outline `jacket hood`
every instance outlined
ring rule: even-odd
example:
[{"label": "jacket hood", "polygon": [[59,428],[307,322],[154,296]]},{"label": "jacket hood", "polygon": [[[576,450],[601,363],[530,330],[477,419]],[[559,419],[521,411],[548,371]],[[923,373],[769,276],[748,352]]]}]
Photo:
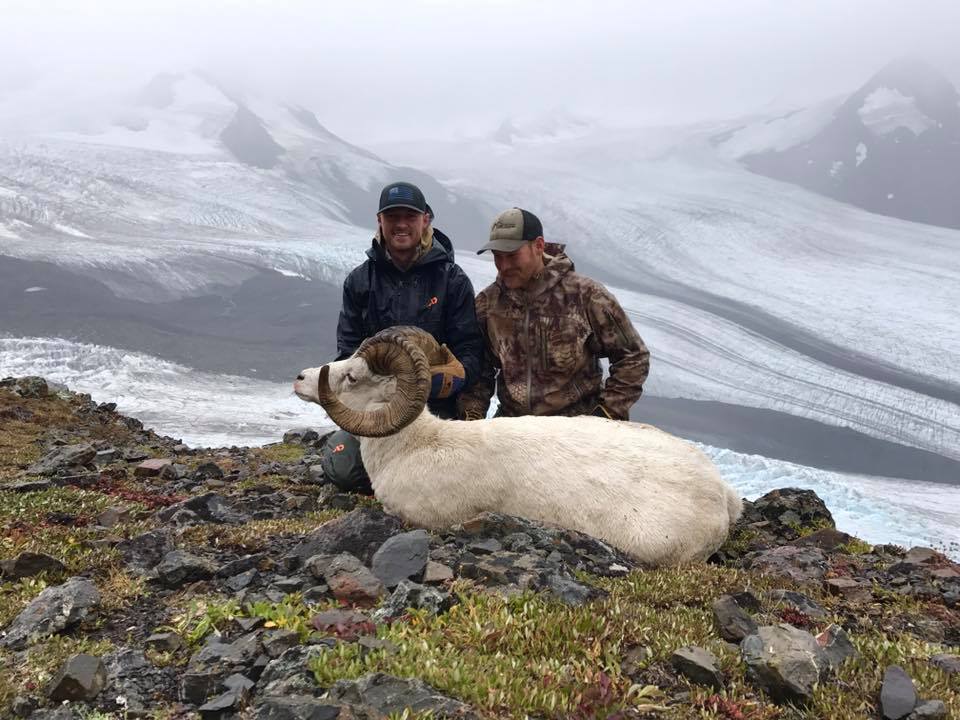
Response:
[{"label": "jacket hood", "polygon": [[500,284],[499,278],[497,282],[503,292],[518,301],[524,298],[533,298],[552,288],[558,284],[565,275],[575,270],[574,262],[565,254],[565,245],[554,243],[545,243],[544,250],[544,269],[538,277],[534,279],[528,288],[516,290],[511,290]]}]

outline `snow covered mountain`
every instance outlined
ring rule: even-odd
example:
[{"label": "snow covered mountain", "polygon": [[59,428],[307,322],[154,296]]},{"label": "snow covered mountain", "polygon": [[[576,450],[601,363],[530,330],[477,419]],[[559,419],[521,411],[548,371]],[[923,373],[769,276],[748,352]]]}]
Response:
[{"label": "snow covered mountain", "polygon": [[[488,212],[416,170],[394,166],[328,132],[308,109],[233,97],[199,74],[160,75],[132,97],[116,99],[78,117],[66,112],[61,120],[34,119],[14,96],[0,110],[1,126],[19,128],[0,142],[0,251],[19,257],[45,258],[55,254],[60,263],[82,268],[121,294],[144,298],[144,285],[155,280],[148,292],[150,299],[169,299],[250,277],[250,270],[218,256],[217,245],[257,240],[320,242],[374,226],[376,192],[383,184],[402,177],[422,186],[437,215],[438,224],[464,243],[479,243],[486,228]],[[176,287],[166,278],[138,276],[126,286],[112,259],[111,244],[139,238],[144,255],[162,265],[175,255],[192,268]],[[278,256],[249,258],[254,263],[278,262],[284,271],[299,272]],[[95,265],[107,266],[109,273],[90,273]],[[67,241],[73,237],[88,241],[74,246]],[[82,248],[76,256],[70,247]]]},{"label": "snow covered mountain", "polygon": [[[841,104],[822,126],[807,125],[813,132],[796,138],[784,133],[787,117],[766,122],[773,134],[781,133],[781,140],[772,148],[740,148],[743,163],[755,172],[792,183],[879,214],[960,229],[960,94],[944,76],[918,60],[904,59],[890,63]],[[733,147],[744,140],[735,133],[729,139]],[[756,127],[747,127],[741,135],[756,135]],[[807,110],[795,121],[811,116]]]},{"label": "snow covered mountain", "polygon": [[303,108],[232,96],[199,74],[160,75],[138,92],[54,111],[25,97],[10,96],[0,115],[0,291],[0,330],[10,335],[56,337],[152,353],[196,368],[278,378],[333,351],[333,334],[326,328],[337,319],[343,273],[360,261],[372,235],[379,188],[395,179],[413,180],[423,188],[436,213],[438,224],[463,247],[477,246],[485,235],[489,211],[417,170],[395,166],[325,130],[313,114]]}]

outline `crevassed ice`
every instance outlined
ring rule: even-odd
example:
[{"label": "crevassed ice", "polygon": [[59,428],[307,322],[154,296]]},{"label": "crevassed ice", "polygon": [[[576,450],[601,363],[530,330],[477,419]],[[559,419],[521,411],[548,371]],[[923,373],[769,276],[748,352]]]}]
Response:
[{"label": "crevassed ice", "polygon": [[699,445],[716,464],[722,476],[746,498],[752,500],[775,488],[791,487],[813,490],[823,499],[841,530],[856,535],[873,544],[892,543],[907,547],[918,545],[937,547],[954,557],[960,557],[960,488],[944,484],[918,482],[834,472],[808,467],[755,455],[750,455],[705,445]]}]

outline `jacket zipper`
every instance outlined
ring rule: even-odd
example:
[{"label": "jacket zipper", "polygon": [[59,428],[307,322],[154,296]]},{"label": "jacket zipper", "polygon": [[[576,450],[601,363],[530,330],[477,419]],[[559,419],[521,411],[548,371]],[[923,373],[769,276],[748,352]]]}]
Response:
[{"label": "jacket zipper", "polygon": [[525,321],[524,325],[527,342],[527,376],[526,389],[527,411],[532,414],[532,371],[533,345],[530,332],[530,314],[529,305],[525,305]]}]

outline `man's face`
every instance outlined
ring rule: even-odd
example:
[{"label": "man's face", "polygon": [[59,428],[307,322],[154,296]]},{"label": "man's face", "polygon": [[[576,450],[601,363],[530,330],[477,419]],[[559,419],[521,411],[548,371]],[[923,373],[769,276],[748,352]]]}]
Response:
[{"label": "man's face", "polygon": [[392,252],[403,252],[411,250],[418,245],[426,226],[426,215],[409,208],[391,208],[379,214],[378,219],[380,229],[388,250]]},{"label": "man's face", "polygon": [[543,257],[544,239],[541,237],[526,243],[517,250],[513,252],[492,251],[500,280],[508,289],[518,289],[526,287],[530,282],[543,268]]}]

